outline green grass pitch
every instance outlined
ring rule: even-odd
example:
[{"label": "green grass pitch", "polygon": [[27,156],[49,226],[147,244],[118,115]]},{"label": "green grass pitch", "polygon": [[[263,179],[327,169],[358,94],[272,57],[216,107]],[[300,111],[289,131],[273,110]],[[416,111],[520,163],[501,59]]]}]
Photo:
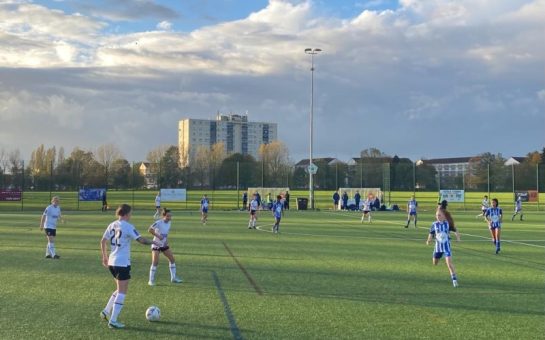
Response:
[{"label": "green grass pitch", "polygon": [[[207,226],[200,225],[198,212],[174,211],[170,240],[184,284],[170,284],[166,258],[161,258],[157,274],[157,287],[147,286],[150,257],[149,247],[132,242],[132,277],[124,307],[119,320],[127,325],[125,330],[111,330],[98,316],[114,288],[113,278],[100,262],[99,241],[108,223],[114,219],[112,212],[65,212],[66,224],[59,224],[56,245],[61,260],[44,259],[46,240],[38,228],[39,212],[0,213],[0,231],[2,238],[0,249],[0,339],[372,339],[543,339],[545,331],[545,231],[542,212],[526,212],[524,221],[511,221],[508,212],[504,221],[502,252],[496,256],[485,223],[472,212],[453,212],[462,236],[461,243],[453,242],[453,260],[458,272],[459,288],[453,288],[443,259],[437,267],[431,265],[432,246],[425,245],[428,228],[433,219],[431,211],[419,214],[419,229],[403,228],[407,216],[402,212],[374,212],[372,224],[361,224],[359,213],[322,211],[316,212],[287,212],[282,221],[279,236],[270,232],[273,219],[270,213],[260,212],[258,224],[261,230],[247,230],[247,213],[211,210]],[[137,210],[131,221],[143,235],[152,220],[152,211]],[[150,323],[143,316],[149,305],[158,305],[163,313],[160,322]]]}]

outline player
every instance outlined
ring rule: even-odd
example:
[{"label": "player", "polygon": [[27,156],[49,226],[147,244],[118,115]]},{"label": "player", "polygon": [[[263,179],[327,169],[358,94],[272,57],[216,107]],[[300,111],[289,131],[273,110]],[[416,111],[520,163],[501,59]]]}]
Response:
[{"label": "player", "polygon": [[254,194],[252,200],[251,200],[248,208],[250,212],[250,219],[248,225],[248,229],[256,229],[257,213],[257,211],[259,207],[259,205],[256,194]]},{"label": "player", "polygon": [[363,212],[361,220],[361,223],[363,223],[366,216],[368,218],[368,222],[371,223],[371,215],[370,210],[371,212],[371,208],[372,200],[373,202],[372,196],[367,196],[369,197],[365,200],[363,202],[362,210]]},{"label": "player", "polygon": [[161,194],[159,191],[155,198],[155,205],[156,211],[153,217],[154,219],[158,219],[160,217],[161,211]]},{"label": "player", "polygon": [[209,199],[208,199],[206,194],[204,194],[202,199],[201,200],[201,205],[200,209],[201,213],[201,223],[206,226],[208,215],[209,203]]},{"label": "player", "polygon": [[486,218],[485,215],[487,210],[490,206],[489,200],[487,195],[484,195],[481,205],[481,214],[477,215],[476,218],[480,217],[484,217],[486,222]]},{"label": "player", "polygon": [[497,197],[492,200],[492,207],[488,208],[485,214],[493,242],[496,248],[496,254],[500,253],[500,241],[502,218],[502,209],[498,207],[499,203]]},{"label": "player", "polygon": [[164,208],[162,211],[162,219],[160,219],[155,222],[149,227],[148,232],[154,236],[153,241],[157,242],[159,246],[151,245],[152,255],[152,263],[150,269],[148,285],[155,286],[155,274],[159,260],[159,256],[161,252],[166,256],[169,261],[169,267],[172,283],[181,283],[183,280],[176,275],[176,265],[174,256],[169,246],[168,239],[167,239],[171,226],[172,213],[169,209]]},{"label": "player", "polygon": [[45,209],[42,215],[40,223],[40,231],[45,230],[46,238],[48,242],[46,248],[46,253],[45,258],[60,259],[60,256],[56,254],[55,246],[56,230],[58,220],[61,219],[61,210],[59,204],[60,200],[58,196],[54,196],[51,200],[51,204]]},{"label": "player", "polygon": [[410,200],[408,201],[407,206],[407,213],[408,211],[407,222],[405,228],[409,228],[408,227],[410,223],[411,217],[414,219],[414,225],[416,229],[417,227],[417,210],[418,204],[416,200],[414,195],[412,195]]},{"label": "player", "polygon": [[449,225],[449,230],[455,232],[457,232],[457,227],[456,229],[455,223],[449,211],[447,210],[448,202],[447,200],[444,200],[439,203],[437,210],[441,210],[441,211],[444,215]]},{"label": "player", "polygon": [[272,232],[278,234],[279,232],[279,227],[284,205],[284,201],[281,195],[278,195],[277,198],[276,202],[273,204],[272,209],[273,215],[275,219],[275,223],[272,229]]},{"label": "player", "polygon": [[[131,252],[131,241],[135,240],[142,244],[147,245],[153,244],[158,247],[162,244],[143,238],[129,221],[131,217],[131,206],[127,204],[122,204],[117,208],[116,213],[119,219],[109,224],[102,237],[101,242],[102,262],[103,266],[108,267],[110,272],[113,276],[116,284],[116,289],[112,294],[104,310],[100,312],[100,317],[108,322],[109,328],[123,328],[125,325],[117,321],[119,315],[122,309],[129,283],[131,266],[130,258]],[[107,244],[110,243],[110,255],[107,254]]]},{"label": "player", "polygon": [[515,202],[515,209],[514,213],[512,217],[512,221],[514,221],[515,216],[520,213],[520,221],[523,221],[522,204],[522,200],[521,196],[518,196]]},{"label": "player", "polygon": [[[428,237],[426,241],[426,245],[429,245],[430,241],[435,237],[435,245],[432,260],[433,265],[437,265],[440,259],[445,255],[445,261],[451,276],[453,286],[458,287],[457,277],[454,265],[451,258],[450,236],[449,235],[450,229],[449,224],[443,211],[443,209],[437,209],[436,214],[436,222],[432,223]],[[457,241],[460,241],[459,233],[455,231]]]}]

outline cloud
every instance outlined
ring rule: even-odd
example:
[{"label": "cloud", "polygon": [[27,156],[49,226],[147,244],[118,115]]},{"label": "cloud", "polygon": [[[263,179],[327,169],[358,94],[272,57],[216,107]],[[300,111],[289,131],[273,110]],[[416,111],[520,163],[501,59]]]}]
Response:
[{"label": "cloud", "polygon": [[172,23],[168,21],[162,21],[156,25],[158,30],[167,31],[171,31],[172,27]]},{"label": "cloud", "polygon": [[174,10],[166,6],[160,5],[151,0],[99,0],[91,2],[76,2],[75,5],[80,11],[88,12],[93,16],[113,21],[133,21],[146,18],[173,19],[178,18],[179,14]]},{"label": "cloud", "polygon": [[[25,2],[0,5],[0,64],[0,134],[14,140],[19,132],[31,137],[20,142],[25,154],[47,139],[70,150],[73,144],[91,148],[107,142],[117,142],[127,157],[139,161],[149,149],[160,144],[177,144],[177,121],[185,117],[213,118],[217,112],[249,113],[250,120],[278,121],[280,138],[285,141],[295,159],[306,155],[310,91],[310,57],[302,52],[307,46],[324,49],[314,60],[315,151],[317,156],[335,156],[345,160],[370,146],[377,146],[388,153],[414,158],[470,155],[485,151],[520,154],[542,147],[544,118],[541,114],[544,100],[542,75],[545,47],[541,42],[545,18],[544,1],[431,0],[427,1],[401,0],[399,8],[386,10],[364,10],[352,18],[321,17],[314,1],[270,1],[266,7],[242,19],[203,27],[188,33],[173,31],[174,12],[153,7],[150,1],[139,1],[140,13],[129,14],[127,2],[110,3],[112,10],[96,19],[95,7],[74,15]],[[145,16],[162,20],[155,31],[103,34],[111,23],[103,20],[136,20]],[[511,144],[517,134],[506,126],[521,126],[527,138],[524,146]],[[38,128],[28,122],[52,123],[51,131]],[[490,151],[489,137],[502,135]],[[439,146],[434,140],[451,135]],[[143,8],[156,8],[147,16]],[[472,140],[459,140],[462,132]]]}]

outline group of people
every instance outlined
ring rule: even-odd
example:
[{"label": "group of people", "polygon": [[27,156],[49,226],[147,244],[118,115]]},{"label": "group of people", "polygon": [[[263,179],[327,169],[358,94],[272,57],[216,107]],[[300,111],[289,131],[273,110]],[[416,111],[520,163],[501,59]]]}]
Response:
[{"label": "group of people", "polygon": [[[276,200],[272,202],[270,206],[267,206],[268,209],[272,211],[275,222],[272,228],[272,234],[278,234],[279,232],[280,223],[284,210],[288,208],[289,210],[289,204],[286,203],[290,194],[287,191],[284,197],[281,195],[277,195]],[[248,229],[256,229],[257,219],[257,213],[260,207],[259,194],[257,192],[253,194],[252,199],[248,205],[248,209],[250,216],[248,224]]]},{"label": "group of people", "polygon": [[378,197],[371,194],[368,195],[366,199],[362,200],[362,196],[357,189],[352,199],[350,199],[347,192],[344,190],[341,196],[338,191],[334,192],[332,197],[333,203],[333,210],[360,210],[362,211],[366,209],[369,211],[378,209],[380,206],[380,201]]},{"label": "group of people", "polygon": [[[274,203],[279,200],[277,196],[275,200],[272,194],[268,193],[265,199],[262,199],[260,193],[256,191],[252,196],[252,199],[255,195],[258,206],[258,209],[263,210],[272,210]],[[283,205],[283,210],[290,210],[290,196],[289,191],[285,191],[287,192],[281,194]],[[248,192],[244,191],[242,195],[242,203],[243,209],[248,210]]]},{"label": "group of people", "polygon": [[[127,204],[122,204],[116,210],[117,219],[108,225],[100,241],[100,246],[103,266],[109,270],[114,279],[116,288],[110,296],[105,307],[100,313],[101,319],[107,321],[110,328],[124,328],[124,324],[117,320],[122,309],[130,280],[131,263],[130,259],[131,249],[131,244],[133,240],[145,245],[151,245],[152,262],[150,268],[148,285],[155,286],[155,276],[161,252],[166,256],[169,262],[170,279],[172,283],[181,283],[182,279],[177,275],[175,259],[168,242],[168,237],[171,227],[172,214],[170,210],[165,208],[161,210],[161,218],[154,221],[147,230],[154,238],[150,240],[142,236],[130,222],[132,214],[132,207]],[[49,206],[45,209],[40,222],[40,230],[45,230],[47,241],[45,258],[60,259],[60,255],[56,254],[54,242],[56,236],[57,222],[62,220],[59,196],[54,196]],[[156,202],[156,206],[160,206],[160,203]]]}]

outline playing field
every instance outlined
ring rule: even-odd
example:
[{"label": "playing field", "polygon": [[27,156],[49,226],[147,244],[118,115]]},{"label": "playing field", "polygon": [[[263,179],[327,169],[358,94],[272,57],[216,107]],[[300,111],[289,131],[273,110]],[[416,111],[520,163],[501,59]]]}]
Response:
[{"label": "playing field", "polygon": [[[208,226],[201,226],[197,212],[174,212],[170,240],[184,284],[170,284],[166,258],[161,258],[157,274],[157,287],[147,286],[150,257],[149,248],[134,242],[132,254],[132,278],[120,321],[126,324],[126,330],[112,330],[98,317],[114,288],[113,278],[100,262],[99,241],[108,223],[113,220],[113,212],[65,212],[66,223],[58,226],[56,245],[61,260],[44,259],[46,240],[38,228],[40,216],[38,212],[0,213],[0,232],[2,239],[0,250],[0,339],[344,339],[543,339],[545,332],[545,233],[543,212],[526,212],[525,221],[511,221],[509,214],[504,222],[502,252],[496,256],[485,223],[473,213],[455,212],[454,217],[462,234],[461,243],[453,242],[453,260],[458,272],[459,288],[453,288],[444,260],[435,268],[431,263],[432,246],[425,245],[428,228],[433,219],[431,212],[420,213],[419,228],[403,229],[406,217],[403,212],[374,212],[372,224],[361,224],[358,213],[322,211],[318,212],[287,212],[282,221],[279,236],[270,232],[273,219],[270,213],[261,212],[257,230],[248,230],[246,212],[220,212],[211,210]],[[131,221],[143,235],[151,222],[153,212],[138,210]],[[149,305],[158,305],[162,313],[161,322],[151,323],[144,318],[144,312]]]}]

